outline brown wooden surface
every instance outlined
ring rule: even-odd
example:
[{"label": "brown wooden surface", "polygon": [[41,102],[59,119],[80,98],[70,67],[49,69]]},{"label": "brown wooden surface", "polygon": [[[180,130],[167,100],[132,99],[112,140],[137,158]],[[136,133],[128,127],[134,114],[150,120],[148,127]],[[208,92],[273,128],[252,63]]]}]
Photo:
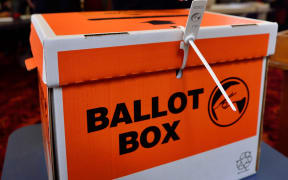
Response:
[{"label": "brown wooden surface", "polygon": [[284,70],[288,70],[288,62],[286,63],[287,62],[282,62],[273,60],[269,60],[269,66],[278,68]]},{"label": "brown wooden surface", "polygon": [[284,71],[284,77],[282,85],[283,85],[283,89],[282,93],[280,109],[280,126],[279,139],[277,143],[276,144],[276,148],[285,155],[288,156],[288,71],[286,68]]}]

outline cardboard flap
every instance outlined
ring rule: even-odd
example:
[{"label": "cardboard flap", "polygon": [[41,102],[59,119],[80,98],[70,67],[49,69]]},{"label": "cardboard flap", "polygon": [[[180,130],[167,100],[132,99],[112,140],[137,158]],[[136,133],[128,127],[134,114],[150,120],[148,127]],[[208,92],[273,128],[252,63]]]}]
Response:
[{"label": "cardboard flap", "polygon": [[[183,52],[180,48],[180,41],[173,41],[171,42],[164,42],[123,46],[79,50],[65,51],[58,52],[59,81],[60,85],[89,81],[114,78],[156,72],[175,70],[175,71],[179,69],[181,65],[183,57]],[[196,40],[196,44],[207,60],[212,65],[236,61],[251,59],[266,56],[269,38],[269,34],[261,34],[257,35],[239,36],[218,38],[202,39]],[[191,47],[189,53],[188,60],[186,68],[190,68],[199,66],[201,67],[202,63]]]},{"label": "cardboard flap", "polygon": [[[186,23],[188,10],[165,10],[163,11],[125,11],[53,14],[35,15],[32,16],[32,23],[35,28],[41,43],[40,44],[32,43],[32,52],[40,59],[44,60],[39,62],[39,71],[42,71],[44,83],[49,87],[54,87],[91,81],[107,79],[156,72],[178,70],[181,66],[183,58],[183,52],[180,48],[180,43],[183,39],[183,32],[181,29]],[[277,24],[264,21],[206,12],[203,19],[197,38],[195,42],[198,47],[207,60],[211,65],[229,62],[262,57],[273,54],[277,32]],[[193,50],[190,50],[186,68],[200,67],[202,64]],[[34,29],[31,33],[36,40]]]},{"label": "cardboard flap", "polygon": [[36,60],[33,58],[29,58],[25,60],[25,65],[27,70],[30,71],[36,68],[37,66]]}]

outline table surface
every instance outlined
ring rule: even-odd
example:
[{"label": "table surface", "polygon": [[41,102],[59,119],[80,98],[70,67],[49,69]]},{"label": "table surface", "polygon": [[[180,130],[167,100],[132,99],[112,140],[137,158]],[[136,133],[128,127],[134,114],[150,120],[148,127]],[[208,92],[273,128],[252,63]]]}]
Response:
[{"label": "table surface", "polygon": [[[32,180],[30,179],[44,180],[48,179],[46,169],[42,139],[41,124],[21,128],[12,133],[9,138],[4,165],[2,176],[2,180],[15,180],[19,179],[24,180]],[[266,144],[262,142],[261,147],[260,168],[256,175],[252,175],[244,180],[279,180],[288,179],[288,158],[283,155]]]}]

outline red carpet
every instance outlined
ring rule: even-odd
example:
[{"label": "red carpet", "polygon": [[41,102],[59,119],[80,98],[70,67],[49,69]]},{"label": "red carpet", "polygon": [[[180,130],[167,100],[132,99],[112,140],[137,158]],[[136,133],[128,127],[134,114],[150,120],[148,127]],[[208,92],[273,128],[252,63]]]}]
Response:
[{"label": "red carpet", "polygon": [[38,96],[37,76],[36,71],[31,72],[27,72],[24,68],[19,66],[12,58],[8,58],[2,54],[0,54],[0,78],[1,76],[0,87],[1,91],[0,96],[0,178],[4,161],[5,153],[9,135],[18,128],[28,125],[38,123],[40,122],[40,114]]},{"label": "red carpet", "polygon": [[264,123],[263,127],[264,131],[263,137],[264,141],[271,145],[272,146],[274,146],[278,139],[278,135],[280,126],[279,114],[281,99],[281,95],[283,76],[283,71],[279,69],[275,68],[269,68],[267,80],[266,100],[265,104],[264,119]]}]

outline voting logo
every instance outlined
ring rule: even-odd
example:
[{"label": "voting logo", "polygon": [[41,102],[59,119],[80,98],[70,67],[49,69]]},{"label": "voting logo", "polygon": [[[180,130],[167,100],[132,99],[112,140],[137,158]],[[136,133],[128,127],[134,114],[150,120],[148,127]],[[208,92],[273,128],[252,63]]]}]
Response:
[{"label": "voting logo", "polygon": [[248,106],[249,100],[249,90],[247,85],[242,79],[234,77],[224,79],[221,83],[226,92],[234,105],[236,107],[236,111],[233,111],[217,86],[213,90],[209,99],[208,107],[208,111],[210,118],[214,124],[221,127],[225,127],[230,126],[234,124],[239,121],[244,114]]}]

